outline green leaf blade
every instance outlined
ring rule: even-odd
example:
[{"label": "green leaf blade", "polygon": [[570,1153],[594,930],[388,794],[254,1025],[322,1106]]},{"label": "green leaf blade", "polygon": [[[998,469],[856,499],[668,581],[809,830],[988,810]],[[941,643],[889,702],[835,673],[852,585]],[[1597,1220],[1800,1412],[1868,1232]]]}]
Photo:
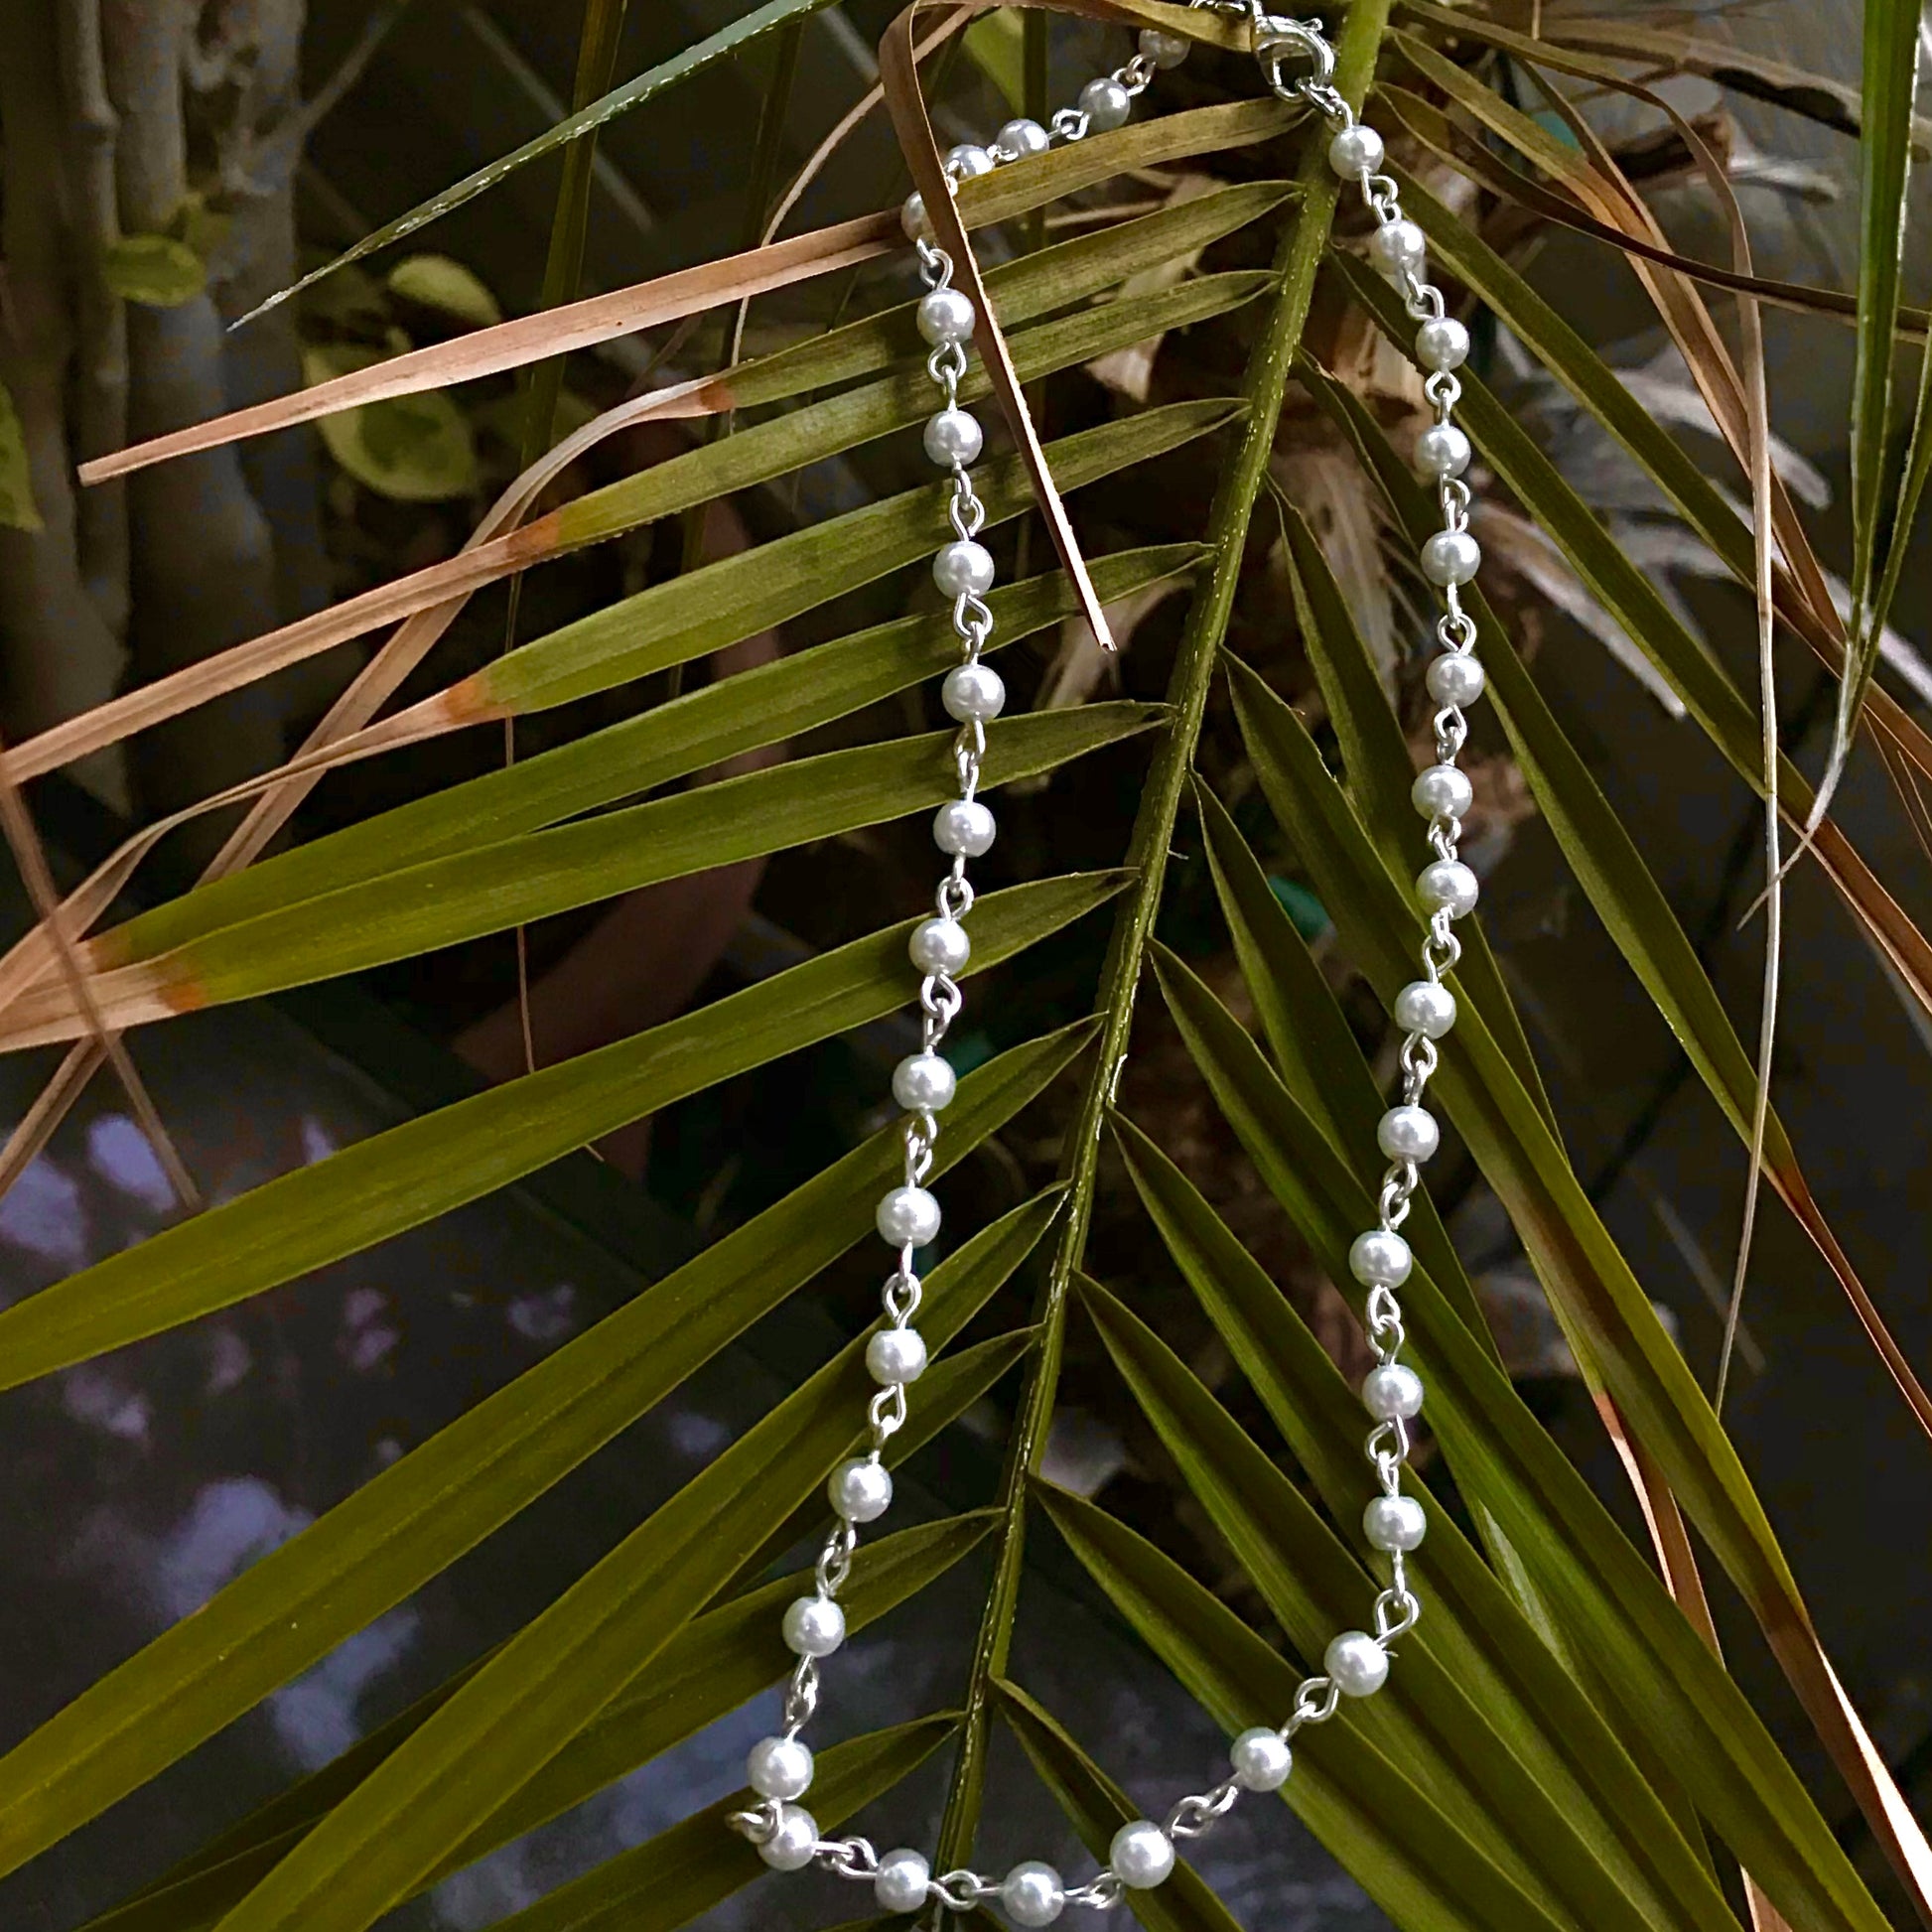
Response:
[{"label": "green leaf blade", "polygon": [[[958,641],[947,611],[933,611],[882,623],[702,687],[613,726],[264,858],[243,871],[202,885],[102,935],[90,954],[105,969],[155,957],[214,931],[476,847],[494,845],[643,793],[744,753],[798,735],[944,673],[958,660]],[[1077,602],[1058,572],[996,588],[987,599],[996,619],[989,654],[1072,614]],[[1096,558],[1092,576],[1103,601],[1124,597],[1194,568],[1203,552],[1196,546],[1178,543]]]},{"label": "green leaf blade", "polygon": [[[1615,1927],[1735,1929],[1720,1891],[1685,1853],[1678,1871],[1694,1880],[1695,1892],[1671,1897],[1650,1884],[1644,1867],[1626,1854],[1613,1825],[1544,1737],[1528,1708],[1507,1695],[1496,1702],[1493,1666],[1473,1680],[1461,1671],[1481,1649],[1451,1641],[1446,1655],[1438,1636],[1455,1634],[1426,1608],[1423,1622],[1400,1644],[1389,1690],[1348,1715],[1387,1757],[1403,1764],[1448,1820],[1484,1845],[1493,1861],[1557,1923],[1603,1932]],[[1186,1481],[1299,1650],[1311,1659],[1335,1630],[1361,1626],[1381,1577],[1366,1574],[1360,1557],[1323,1525],[1313,1508],[1167,1347],[1121,1304],[1091,1285],[1084,1297],[1112,1358]],[[1349,1523],[1369,1489],[1358,1472],[1338,1519]],[[1503,1640],[1536,1645],[1535,1635],[1518,1621]],[[1670,1829],[1653,1803],[1643,1824]],[[1499,1591],[1490,1590],[1488,1608],[1507,1612]],[[1430,1570],[1429,1555],[1417,1553],[1416,1574]],[[1436,1509],[1432,1521],[1454,1532]]]},{"label": "green leaf blade", "polygon": [[[852,1447],[871,1383],[862,1336],[809,1378],[642,1522],[560,1597],[518,1632],[335,1809],[221,1921],[225,1931],[360,1932],[463,1856],[475,1832],[477,1814],[507,1803],[624,1689],[646,1671],[667,1642],[733,1575],[741,1562],[820,1484]],[[1057,1203],[1049,1197],[1044,1211],[1030,1203],[984,1229],[925,1277],[920,1331],[940,1346],[992,1298],[1041,1237]]]},{"label": "green leaf blade", "polygon": [[[459,714],[486,718],[545,710],[695,658],[795,618],[836,594],[862,587],[926,556],[946,526],[944,485],[929,485],[844,514],[652,588],[508,653],[456,689]],[[1057,485],[1065,492],[1215,432],[1239,416],[1240,404],[1214,399],[1168,405],[1050,443],[1046,451]],[[991,528],[1032,506],[1031,483],[1016,456],[983,464],[974,478]]]},{"label": "green leaf blade", "polygon": [[[672,1932],[766,1872],[755,1849],[729,1827],[729,1818],[754,1800],[743,1790],[602,1865],[530,1907],[498,1922],[494,1932]],[[935,1716],[830,1748],[820,1755],[813,1787],[813,1814],[824,1828],[838,1827],[853,1813],[889,1791],[945,1743],[957,1725],[951,1717]]]},{"label": "green leaf blade", "polygon": [[[1045,1708],[1016,1685],[1003,1679],[995,1681],[1002,1717],[1095,1859],[1104,1863],[1115,1832],[1141,1815],[1124,1792],[1108,1777]],[[1150,1932],[1240,1932],[1236,1921],[1190,1864],[1181,1860],[1167,1883],[1156,1889],[1136,1892],[1131,1903],[1135,1919]]]},{"label": "green leaf blade", "polygon": [[[1509,1210],[1554,1303],[1604,1376],[1627,1416],[1768,1631],[1783,1632],[1806,1613],[1760,1504],[1687,1368],[1491,1035],[1479,1005],[1466,1000],[1438,1074],[1438,1090]],[[1697,1700],[1674,1714],[1690,1727],[1683,1747],[1719,1751],[1750,1774],[1749,1800],[1739,1816],[1729,1791],[1702,1784],[1700,1803],[1727,1838],[1794,1926],[1875,1926],[1874,1905],[1760,1725],[1724,1675],[1670,1598],[1656,1586],[1661,1604],[1643,1603],[1650,1639],[1667,1641],[1670,1672],[1698,1683]],[[1239,713],[1258,774],[1282,825],[1298,827],[1298,842],[1352,952],[1386,1003],[1409,974],[1407,934],[1414,919],[1355,824],[1300,721],[1256,676],[1232,664]],[[1595,1570],[1596,1551],[1573,1540],[1562,1564],[1548,1563],[1537,1574],[1550,1598],[1584,1625],[1602,1622],[1600,1600],[1583,1608],[1576,1574]],[[1513,1543],[1539,1534],[1535,1517],[1509,1516],[1478,1480],[1462,1472],[1464,1489],[1491,1502]],[[1429,1285],[1414,1277],[1405,1293],[1417,1324]],[[1457,1320],[1435,1335],[1434,1348],[1460,1348]],[[1725,1722],[1713,1725],[1707,1706],[1721,1684]],[[1486,1454],[1478,1432],[1462,1442],[1462,1454]],[[1745,1854],[1741,1838],[1747,1834],[1763,1849]],[[1645,1589],[1655,1576],[1638,1563]],[[1638,1587],[1623,1574],[1618,1590]]]},{"label": "green leaf blade", "polygon": [[[163,1233],[0,1312],[1,1381],[8,1387],[205,1314],[360,1250],[510,1182],[688,1092],[892,1012],[906,1002],[908,923],[860,940],[634,1037],[548,1068],[370,1138]],[[1042,882],[986,897],[975,907],[974,970],[984,970],[1105,902],[1125,882],[1116,874]]]},{"label": "green leaf blade", "polygon": [[[1503,1925],[1526,1932],[1551,1932],[1552,1921],[1494,1865],[1485,1853],[1449,1823],[1411,1780],[1343,1720],[1303,1739],[1283,1798],[1381,1907],[1408,1932],[1494,1932]],[[1035,1485],[1041,1506],[1079,1561],[1160,1659],[1230,1734],[1259,1723],[1277,1723],[1292,1704],[1300,1674],[1173,1562],[1091,1504],[1044,1484]]]},{"label": "green leaf blade", "polygon": [[[194,1619],[171,1628],[0,1759],[0,1863],[12,1868],[139,1785],[427,1582],[614,1438],[686,1376],[870,1230],[874,1202],[903,1162],[899,1137],[890,1128],[458,1419],[227,1586]],[[1079,1032],[1012,1051],[962,1080],[938,1159],[949,1166],[1042,1089],[1084,1043]],[[1051,1196],[1032,1210],[1035,1239],[1055,1205]]]},{"label": "green leaf blade", "polygon": [[491,188],[524,165],[573,142],[767,33],[821,9],[829,0],[765,0],[764,4],[584,107],[556,125],[376,229],[322,266],[277,293],[241,319],[240,327],[290,300],[327,275],[415,232]]},{"label": "green leaf blade", "polygon": [[[492,845],[481,845],[224,928],[121,974],[136,1001],[159,999],[163,1011],[230,1003],[415,956],[683,876],[855,831],[939,805],[958,790],[949,755],[954,733],[946,732],[822,754]],[[1155,726],[1163,716],[1157,707],[1116,703],[1017,718],[990,727],[983,784],[989,789],[1045,771]],[[111,1010],[118,984],[112,976],[101,983],[102,1010]]]},{"label": "green leaf blade", "polygon": [[[705,1613],[674,1636],[654,1662],[649,1688],[623,1692],[457,1854],[467,1863],[471,1844],[485,1850],[616,1781],[776,1682],[786,1666],[772,1654],[771,1631],[788,1600],[812,1587],[810,1572],[784,1578]],[[321,1818],[476,1672],[474,1664],[325,1767],[255,1813],[123,1906],[88,1922],[83,1932],[199,1932],[218,1921]],[[900,1531],[862,1548],[841,1597],[851,1631],[859,1631],[948,1573],[984,1541],[992,1516],[983,1512]]]}]

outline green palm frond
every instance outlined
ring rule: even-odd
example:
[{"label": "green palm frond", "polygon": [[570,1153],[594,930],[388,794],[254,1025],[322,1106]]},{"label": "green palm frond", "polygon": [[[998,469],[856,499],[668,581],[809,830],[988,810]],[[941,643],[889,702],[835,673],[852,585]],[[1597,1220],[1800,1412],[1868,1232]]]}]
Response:
[{"label": "green palm frond", "polygon": [[[1017,454],[975,468],[989,527],[1035,561],[990,595],[993,649],[1051,663],[1043,707],[987,730],[984,786],[1063,798],[1104,770],[1117,815],[1034,840],[1020,870],[972,905],[971,993],[991,981],[1009,1006],[962,1079],[937,1148],[935,1174],[972,1161],[1012,1165],[1007,1206],[924,1277],[919,1326],[933,1353],[894,1462],[940,1442],[969,1412],[1010,1412],[1004,1462],[984,1503],[867,1543],[841,1597],[856,1632],[940,1586],[986,1575],[956,1706],[824,1750],[810,1802],[828,1829],[935,1761],[946,1767],[936,1871],[973,1855],[999,1731],[1010,1732],[1039,1786],[1095,1856],[1136,1812],[1103,1745],[1027,1682],[1014,1635],[1031,1554],[1047,1537],[1216,1723],[1233,1733],[1291,1710],[1334,1632],[1363,1620],[1376,1588],[1359,1405],[1332,1339],[1224,1213],[1179,1131],[1128,1076],[1148,1037],[1173,1043],[1202,1135],[1254,1183],[1249,1205],[1358,1316],[1349,1242],[1375,1219],[1383,1014],[1413,976],[1418,724],[1408,656],[1378,660],[1362,576],[1405,614],[1408,557],[1440,520],[1404,443],[1419,403],[1384,371],[1414,325],[1366,265],[1320,128],[1251,92],[1244,23],[1154,1],[1054,2],[1203,41],[1225,64],[1169,120],[968,186],[961,218],[983,231],[1080,195],[1092,227],[989,265],[987,282],[1020,378],[1077,406],[1049,410],[1044,457],[1082,522],[1108,532],[1090,562],[1099,601],[1146,626],[1094,673],[1062,573],[1039,573],[1029,471]],[[520,589],[513,648],[425,671],[406,706],[348,744],[401,764],[432,741],[542,719],[545,748],[298,840],[244,867],[69,937],[88,979],[57,972],[48,934],[0,962],[0,1051],[82,1041],[419,958],[747,861],[884,839],[953,794],[950,739],[917,695],[956,659],[951,618],[905,577],[945,530],[945,485],[904,486],[897,445],[933,406],[911,306],[856,283],[868,313],[771,338],[713,380],[707,434],[632,473],[573,490],[477,565],[473,587],[637,543],[731,497],[769,506],[834,463],[874,487],[833,515],[760,518],[760,541],[529,619]],[[1420,1193],[1405,1222],[1407,1343],[1430,1386],[1424,1612],[1381,1696],[1303,1726],[1284,1800],[1403,1932],[1738,1932],[1738,1868],[1796,1932],[1884,1932],[1887,1919],[1810,1786],[1653,1565],[1510,1381],[1459,1227]],[[1779,780],[1794,821],[1822,813],[1858,741],[1932,781],[1932,736],[1869,681],[1932,458],[1923,381],[1900,445],[1893,363],[1924,323],[1902,300],[1902,211],[1918,123],[1908,61],[1917,11],[1869,0],[1863,88],[1813,85],[1671,20],[1355,0],[1336,23],[1341,89],[1402,138],[1391,172],[1445,271],[1634,465],[1664,509],[1748,591],[1756,550],[1746,518],[1537,281],[1481,195],[1641,263],[1680,342],[1707,343],[1700,285],[1848,314],[1857,329],[1850,624],[1820,603],[1809,537],[1780,523],[1779,622],[1839,679],[1831,767],[1815,793],[1793,758]],[[863,1436],[863,1332],[795,1387],[485,1655],[88,1923],[87,1932],[354,1932],[655,1760],[780,1681],[798,1548],[823,1530],[821,1490]],[[896,1125],[817,1150],[816,1172],[425,1439],[0,1755],[0,1873],[99,1819],[457,1564],[864,1243],[903,1158]],[[855,918],[786,969],[281,1174],[0,1310],[0,1386],[12,1390],[227,1310],[476,1201],[624,1127],[887,1018],[907,1005],[910,907]],[[1471,918],[1451,981],[1461,1018],[1442,1046],[1437,1091],[1479,1186],[1519,1240],[1590,1392],[1627,1434],[1748,1610],[1916,1904],[1921,1849],[1880,1766],[1865,1762],[1805,1596],[1737,1449],[1565,1145],[1503,940]],[[1724,83],[1863,141],[1860,286],[1845,296],[1697,268],[1607,217],[1616,189],[1558,115],[1531,113],[1515,83],[1630,93],[1656,69]],[[1556,861],[1725,1123],[1750,1145],[1756,1073],[1665,872],[1611,803],[1615,787],[1551,687],[1519,605],[1469,589],[1499,726],[1497,754],[1551,834]],[[1741,802],[1763,789],[1759,718],[1725,654],[1615,534],[1479,366],[1458,404],[1489,483],[1679,699]],[[649,70],[619,81],[621,6],[587,10],[580,106],[538,137],[369,234],[293,291],[435,220],[546,154],[567,157],[543,284],[546,307],[576,294],[585,247],[592,134],[770,35],[782,48],[751,201],[767,202],[808,0],[769,0]],[[682,1926],[765,1868],[728,1822],[744,1793],[705,1807],[500,1922],[518,1932]],[[1172,1488],[1171,1540],[1043,1474],[1069,1354],[1102,1374]],[[1794,1132],[1774,1109],[1763,1169],[1931,1437],[1932,1403],[1806,1181]],[[1932,1006],[1932,948],[1873,865],[1829,816],[1814,851],[1855,925]],[[1346,474],[1374,561],[1341,543],[1283,456],[1298,435]],[[1231,1932],[1202,1863],[1130,1907],[1155,1932]],[[327,621],[334,642],[454,604],[442,565]],[[526,354],[525,460],[551,445],[562,361]],[[782,624],[813,640],[686,691],[684,670]],[[1011,965],[1093,979],[1041,1021]],[[1150,1272],[1175,1283],[1207,1353],[1141,1302]],[[1112,1273],[1098,1228],[1123,1222],[1152,1259],[1137,1285]],[[1208,346],[1198,362],[1121,358],[1169,341]],[[1241,179],[1161,171],[1233,150]],[[40,774],[86,720],[27,748]],[[103,745],[138,718],[138,692],[104,714]],[[1145,615],[1169,595],[1186,615],[1165,631]]]}]

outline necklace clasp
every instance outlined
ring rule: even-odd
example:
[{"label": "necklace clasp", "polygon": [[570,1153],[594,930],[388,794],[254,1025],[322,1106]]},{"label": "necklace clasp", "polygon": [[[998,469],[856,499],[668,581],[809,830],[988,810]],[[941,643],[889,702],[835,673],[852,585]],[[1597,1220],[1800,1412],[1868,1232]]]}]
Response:
[{"label": "necklace clasp", "polygon": [[[1318,22],[1269,15],[1263,11],[1259,0],[1253,0],[1253,52],[1272,92],[1282,99],[1311,99],[1330,91],[1335,66],[1335,53]],[[1284,74],[1284,65],[1293,59],[1307,62],[1311,70],[1291,80]]]}]

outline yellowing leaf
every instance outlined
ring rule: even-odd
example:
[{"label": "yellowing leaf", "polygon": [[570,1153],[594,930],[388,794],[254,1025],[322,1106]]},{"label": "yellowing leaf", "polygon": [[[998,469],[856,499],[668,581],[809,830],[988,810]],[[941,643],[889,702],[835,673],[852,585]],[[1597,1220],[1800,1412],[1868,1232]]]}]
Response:
[{"label": "yellowing leaf", "polygon": [[105,248],[100,263],[102,278],[110,292],[122,299],[154,308],[179,307],[204,293],[207,279],[206,262],[187,241],[165,234],[133,234],[120,237]]},{"label": "yellowing leaf", "polygon": [[471,327],[489,327],[503,321],[501,309],[492,293],[471,269],[449,256],[433,252],[409,256],[397,264],[387,278],[387,289],[392,296],[432,310]]},{"label": "yellowing leaf", "polygon": [[[384,497],[405,502],[435,502],[471,495],[478,486],[480,475],[472,427],[448,396],[437,390],[370,403],[323,420],[319,428],[332,458],[355,481]],[[381,359],[366,349],[315,346],[304,353],[305,380],[310,386]]]},{"label": "yellowing leaf", "polygon": [[967,29],[964,38],[965,51],[997,88],[1016,114],[1024,110],[1024,66],[1022,22],[1019,13],[1005,10],[986,15]]},{"label": "yellowing leaf", "polygon": [[228,212],[211,207],[205,196],[191,193],[183,202],[170,225],[171,232],[206,263],[225,241],[232,228],[233,218]]},{"label": "yellowing leaf", "polygon": [[44,524],[34,499],[23,426],[9,390],[0,382],[0,526],[30,531],[39,531]]}]

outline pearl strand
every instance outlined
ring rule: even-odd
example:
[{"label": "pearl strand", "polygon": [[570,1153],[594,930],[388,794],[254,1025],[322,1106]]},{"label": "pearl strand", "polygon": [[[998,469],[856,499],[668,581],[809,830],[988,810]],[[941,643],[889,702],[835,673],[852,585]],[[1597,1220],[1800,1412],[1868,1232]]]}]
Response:
[{"label": "pearl strand", "polygon": [[[1325,1646],[1321,1672],[1302,1680],[1286,1721],[1245,1730],[1230,1745],[1228,1774],[1209,1791],[1180,1798],[1163,1824],[1135,1819],[1113,1835],[1107,1863],[1091,1880],[1070,1887],[1050,1863],[1027,1860],[998,1879],[963,1868],[935,1876],[925,1856],[906,1847],[879,1855],[865,1838],[824,1839],[800,1802],[811,1786],[814,1760],[800,1733],[817,1709],[820,1664],[843,1645],[847,1623],[836,1596],[848,1578],[860,1531],[889,1509],[894,1488],[883,1450],[907,1418],[906,1388],[926,1367],[927,1347],[910,1323],[921,1299],[914,1254],[939,1234],[941,1207],[924,1185],[956,1076],[937,1050],[964,1001],[956,980],[969,961],[967,861],[991,848],[996,821],[976,796],[987,724],[1004,708],[1004,683],[980,658],[992,632],[993,558],[977,540],[985,515],[967,472],[984,445],[980,423],[956,401],[976,318],[913,194],[900,215],[928,286],[917,315],[943,404],[922,433],[927,457],[950,472],[952,539],[934,557],[934,583],[950,599],[963,656],[942,685],[942,704],[961,728],[953,748],[961,797],[939,808],[932,833],[953,864],[908,948],[921,978],[922,1049],[896,1068],[892,1091],[904,1112],[905,1179],[879,1202],[878,1231],[899,1254],[881,1296],[888,1322],[868,1341],[866,1364],[881,1388],[870,1406],[871,1449],[835,1469],[827,1488],[836,1522],[817,1560],[814,1594],[796,1599],[783,1614],[783,1639],[797,1659],[786,1693],[783,1731],[754,1746],[746,1771],[761,1803],[731,1820],[774,1869],[821,1866],[871,1887],[882,1912],[910,1913],[932,1903],[959,1914],[994,1900],[1018,1927],[1047,1927],[1071,1904],[1106,1909],[1172,1875],[1178,1843],[1203,1835],[1247,1793],[1279,1791],[1293,1771],[1293,1737],[1387,1682],[1393,1645],[1421,1616],[1405,1568],[1428,1527],[1422,1505],[1401,1489],[1424,1384],[1399,1358],[1406,1334],[1397,1294],[1414,1263],[1400,1229],[1441,1131],[1422,1101],[1457,1005],[1442,978],[1461,956],[1452,923],[1475,907],[1479,884],[1456,850],[1473,789],[1455,761],[1468,734],[1463,711],[1484,689],[1473,621],[1458,602],[1481,557],[1467,526],[1469,442],[1451,419],[1470,340],[1425,276],[1426,237],[1400,210],[1397,183],[1381,172],[1385,145],[1332,86],[1334,52],[1315,24],[1265,16],[1257,0],[1191,0],[1253,21],[1256,56],[1275,94],[1314,106],[1335,128],[1326,155],[1334,174],[1357,185],[1376,222],[1368,250],[1419,324],[1415,352],[1437,420],[1418,440],[1417,465],[1436,484],[1445,527],[1422,546],[1421,569],[1443,595],[1439,654],[1427,670],[1437,757],[1411,790],[1435,856],[1415,883],[1428,927],[1421,955],[1424,976],[1396,996],[1403,1094],[1378,1123],[1377,1143],[1387,1160],[1377,1224],[1350,1245],[1349,1270],[1367,1291],[1366,1327],[1377,1358],[1360,1391],[1373,1424],[1365,1449],[1380,1483],[1362,1515],[1366,1542],[1389,1559],[1390,1581],[1372,1602],[1373,1631],[1344,1630]],[[945,157],[951,183],[1122,124],[1155,72],[1180,64],[1190,43],[1149,29],[1128,65],[1091,82],[1044,127],[1029,119],[1010,120],[988,148],[963,143]],[[1289,57],[1308,60],[1313,71],[1289,81],[1281,66]]]}]

